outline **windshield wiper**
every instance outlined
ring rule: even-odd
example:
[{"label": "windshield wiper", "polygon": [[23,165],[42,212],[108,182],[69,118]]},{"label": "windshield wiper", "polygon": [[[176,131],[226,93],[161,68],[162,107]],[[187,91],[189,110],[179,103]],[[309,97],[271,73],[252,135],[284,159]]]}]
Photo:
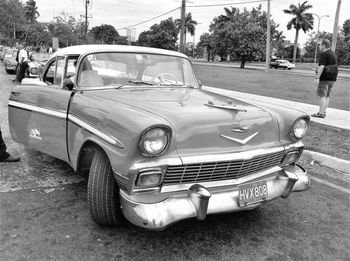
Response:
[{"label": "windshield wiper", "polygon": [[115,87],[115,89],[118,89],[131,84],[138,85],[154,85],[154,82],[148,81],[143,81],[133,80],[129,80],[128,83],[122,84]]}]

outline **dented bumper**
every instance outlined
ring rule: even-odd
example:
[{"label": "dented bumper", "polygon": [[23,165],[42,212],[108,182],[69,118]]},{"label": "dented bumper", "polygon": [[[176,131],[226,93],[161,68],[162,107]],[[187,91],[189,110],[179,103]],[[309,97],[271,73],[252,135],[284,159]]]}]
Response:
[{"label": "dented bumper", "polygon": [[154,203],[141,203],[133,201],[125,192],[121,191],[120,196],[121,203],[124,216],[132,223],[143,228],[154,230],[162,230],[171,224],[184,219],[196,217],[197,219],[202,220],[209,214],[231,212],[247,210],[255,208],[261,204],[272,200],[279,197],[287,198],[292,191],[303,191],[308,189],[310,185],[310,181],[305,170],[300,165],[294,165],[271,174],[261,177],[257,181],[265,181],[268,189],[268,196],[259,202],[245,205],[239,204],[240,191],[238,185],[229,186],[222,189],[207,189],[204,184],[195,184],[189,188],[187,192],[182,196],[176,196],[170,197],[162,201]]}]

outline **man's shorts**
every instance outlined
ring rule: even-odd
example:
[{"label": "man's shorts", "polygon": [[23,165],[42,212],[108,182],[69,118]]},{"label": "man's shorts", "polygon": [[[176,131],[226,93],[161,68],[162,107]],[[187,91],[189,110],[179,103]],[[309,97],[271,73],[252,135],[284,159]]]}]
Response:
[{"label": "man's shorts", "polygon": [[316,94],[320,97],[329,97],[331,92],[331,90],[335,82],[333,81],[320,81],[318,86]]}]

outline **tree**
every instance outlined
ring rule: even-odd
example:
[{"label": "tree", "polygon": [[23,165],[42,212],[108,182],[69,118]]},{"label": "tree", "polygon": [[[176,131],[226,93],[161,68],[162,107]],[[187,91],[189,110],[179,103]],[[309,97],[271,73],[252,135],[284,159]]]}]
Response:
[{"label": "tree", "polygon": [[0,32],[7,38],[14,38],[14,40],[17,36],[17,32],[22,26],[25,23],[24,18],[24,8],[22,3],[18,0],[1,0],[0,3]]},{"label": "tree", "polygon": [[61,15],[54,17],[54,22],[49,23],[47,27],[51,37],[57,37],[59,41],[59,47],[64,47],[77,44],[78,40],[76,35],[74,33],[74,29],[76,25],[76,21],[74,17],[62,12]]},{"label": "tree", "polygon": [[308,31],[313,29],[313,24],[314,20],[312,14],[310,13],[306,13],[306,11],[312,8],[312,5],[307,4],[307,0],[300,5],[298,2],[298,6],[291,4],[288,9],[283,9],[284,13],[289,14],[295,16],[288,22],[287,26],[287,30],[291,30],[292,27],[295,28],[296,32],[294,44],[293,55],[293,62],[295,62],[297,49],[298,39],[300,29],[302,29],[305,34]]},{"label": "tree", "polygon": [[[184,43],[186,43],[186,35],[188,31],[192,37],[195,33],[195,27],[197,24],[197,22],[196,21],[192,19],[192,15],[190,11],[189,13],[186,14],[185,19],[185,26],[184,39]],[[175,21],[175,25],[178,31],[179,32],[180,32],[181,24],[181,19],[176,19]]]},{"label": "tree", "polygon": [[342,32],[344,35],[345,39],[343,40],[348,41],[350,40],[350,19],[348,19],[343,23]]},{"label": "tree", "polygon": [[101,24],[103,25],[93,27],[91,30],[92,35],[93,35],[95,40],[100,43],[105,44],[113,44],[117,41],[118,41],[120,37],[118,32],[116,30],[112,25],[105,24]]},{"label": "tree", "polygon": [[145,31],[140,34],[138,39],[137,44],[141,46],[146,46],[165,49],[171,50],[175,50],[177,49],[176,45],[178,33],[176,26],[172,18],[168,18],[168,19],[161,21],[159,25],[155,24],[149,28],[150,30]]},{"label": "tree", "polygon": [[36,5],[36,1],[34,0],[28,0],[25,5],[24,7],[24,11],[26,19],[29,23],[34,23],[40,15],[37,9],[38,9]]},{"label": "tree", "polygon": [[[210,31],[213,43],[213,55],[219,55],[222,60],[226,60],[227,55],[230,55],[239,58],[241,62],[241,68],[244,68],[246,62],[255,59],[262,59],[265,55],[265,49],[267,33],[266,29],[267,27],[267,12],[262,11],[262,7],[260,4],[257,8],[253,8],[250,12],[245,7],[242,12],[238,9],[231,8],[231,10],[225,9],[225,15],[221,15],[213,19],[213,21],[210,26]],[[275,35],[276,29],[278,26],[272,19],[271,24],[271,35]]]},{"label": "tree", "polygon": [[278,31],[277,29],[275,33],[272,37],[272,52],[278,57],[284,58],[285,44],[284,46],[285,36],[283,35],[283,31]]},{"label": "tree", "polygon": [[205,50],[207,54],[207,59],[209,62],[212,57],[212,50],[214,46],[213,37],[213,36],[208,33],[205,33],[200,36],[200,40],[197,45],[197,50],[203,50],[200,54],[202,57],[204,54],[204,50]]}]

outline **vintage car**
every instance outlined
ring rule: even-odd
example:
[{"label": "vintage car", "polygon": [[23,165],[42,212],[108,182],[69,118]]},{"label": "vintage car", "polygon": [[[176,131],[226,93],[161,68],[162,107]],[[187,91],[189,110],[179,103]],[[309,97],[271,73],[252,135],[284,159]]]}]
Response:
[{"label": "vintage car", "polygon": [[39,76],[42,72],[45,65],[49,59],[50,58],[50,54],[46,53],[40,53],[34,52],[32,53],[31,53],[29,58],[30,62],[28,64],[27,73],[27,77],[32,78],[40,77]]},{"label": "vintage car", "polygon": [[17,63],[16,58],[18,50],[16,49],[7,49],[4,55],[4,60],[5,70],[8,74],[12,74],[15,73],[16,67],[17,67]]},{"label": "vintage car", "polygon": [[293,68],[295,68],[295,64],[291,63],[287,60],[275,60],[275,61],[270,63],[270,68],[274,68],[276,69],[281,68],[291,70]]},{"label": "vintage car", "polygon": [[301,139],[305,136],[310,118],[302,112],[268,104],[250,104],[234,98],[213,93],[204,89],[196,78],[189,57],[177,52],[143,47],[108,45],[69,46],[53,54],[44,69],[41,79],[24,79],[21,85],[13,87],[9,100],[9,124],[12,137],[15,141],[67,162],[76,171],[88,175],[87,195],[89,210],[94,221],[101,225],[117,225],[123,220],[123,216],[133,224],[147,229],[160,230],[175,222],[189,218],[205,219],[207,214],[223,213],[253,209],[264,203],[280,197],[286,198],[293,191],[302,191],[308,189],[310,182],[305,170],[297,162],[303,150]]}]

